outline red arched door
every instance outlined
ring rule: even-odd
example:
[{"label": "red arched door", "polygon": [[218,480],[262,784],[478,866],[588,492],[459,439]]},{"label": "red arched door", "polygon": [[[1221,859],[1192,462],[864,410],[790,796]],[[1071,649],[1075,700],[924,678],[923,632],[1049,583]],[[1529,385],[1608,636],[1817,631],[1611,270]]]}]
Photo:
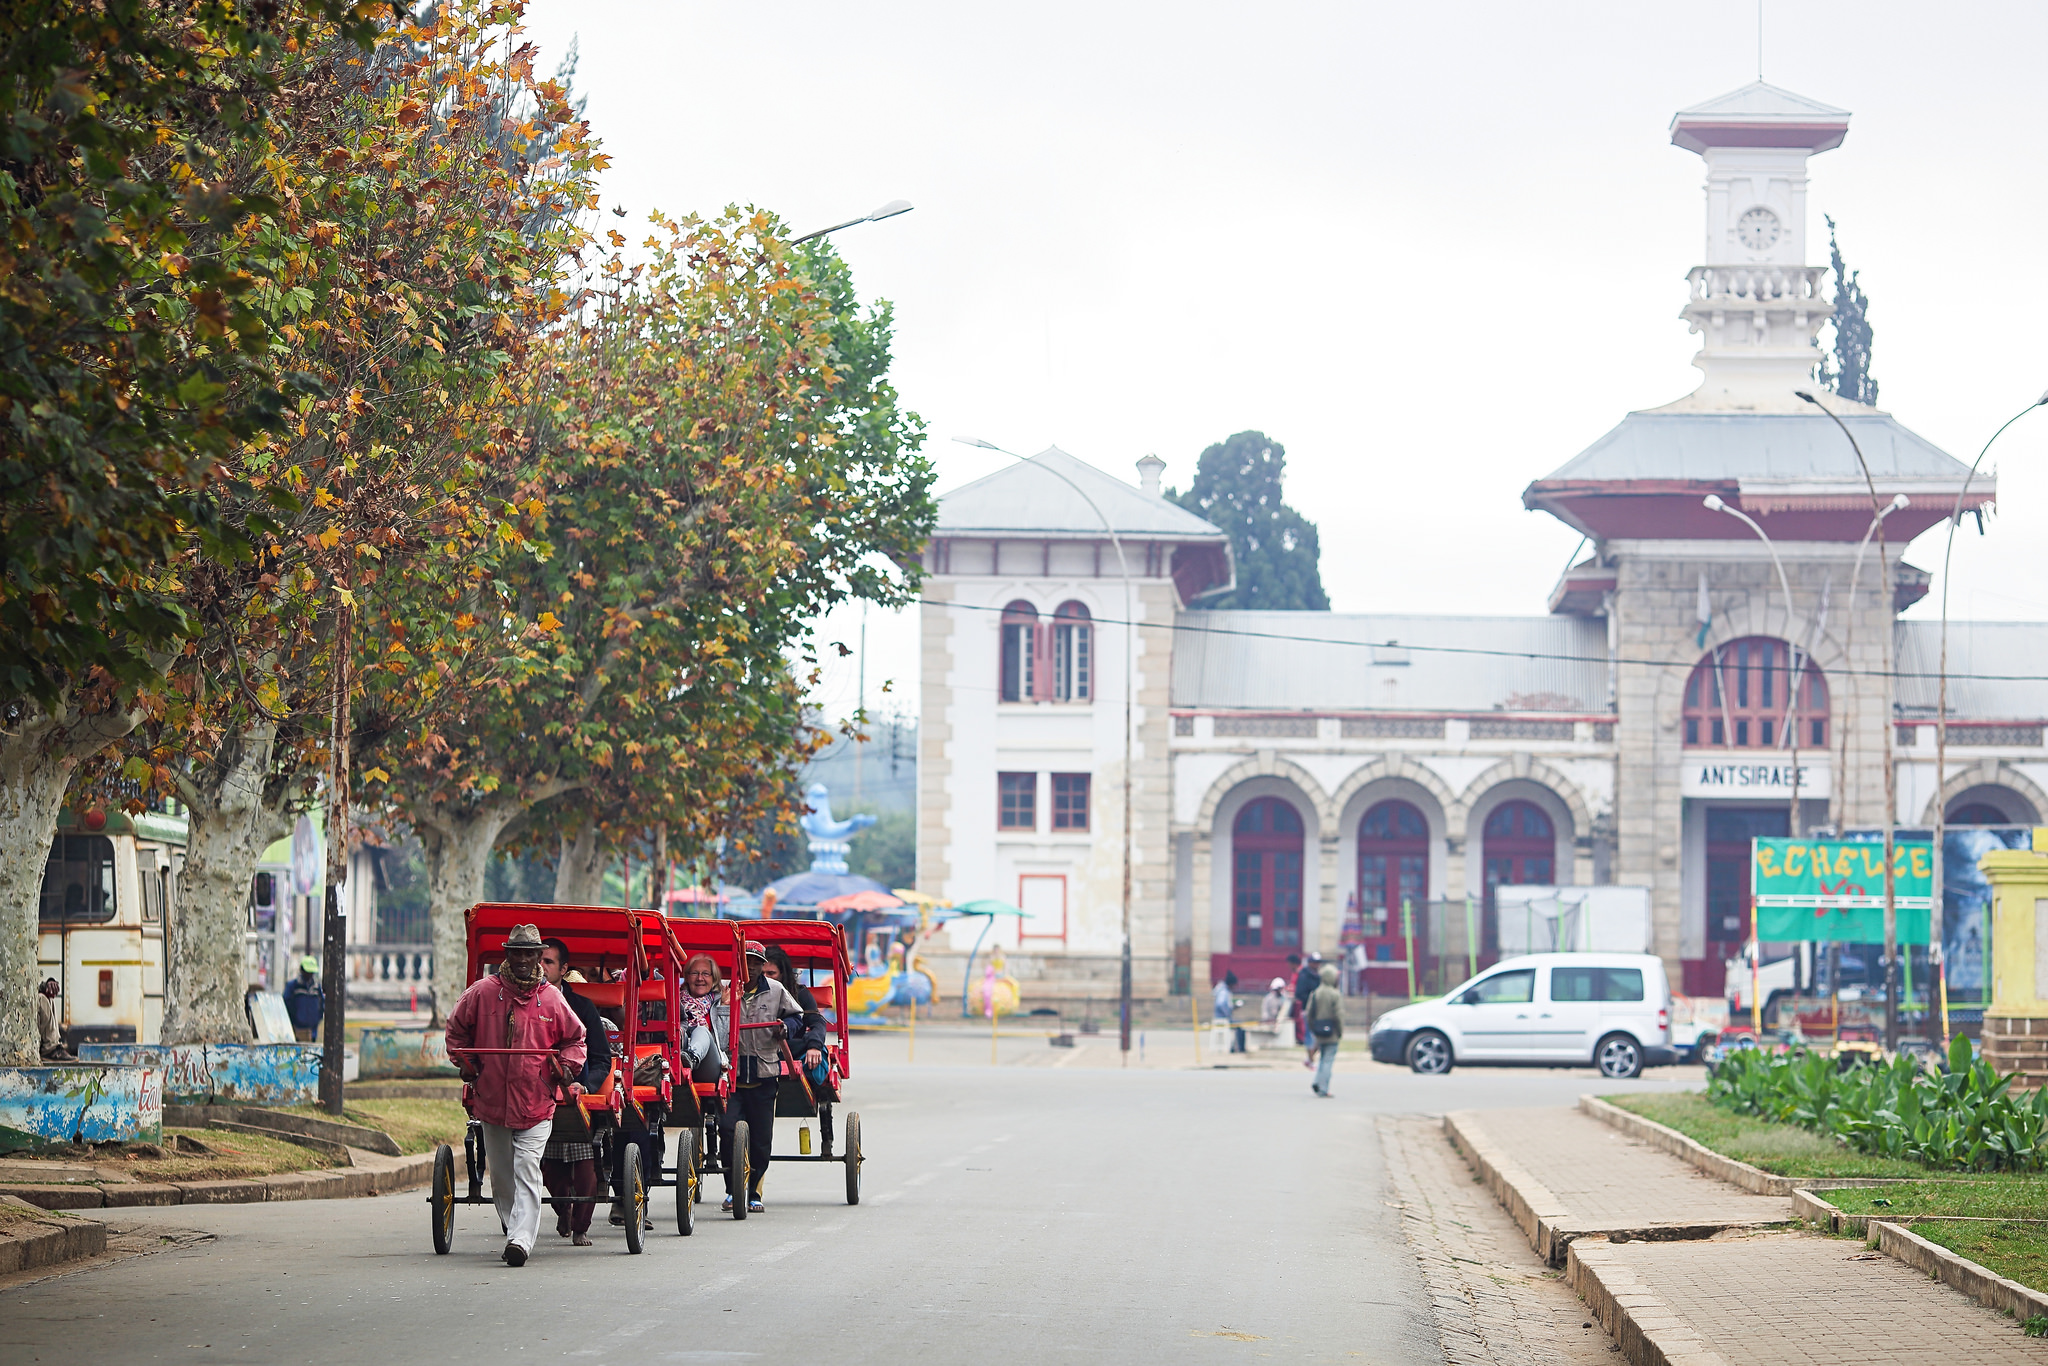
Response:
[{"label": "red arched door", "polygon": [[1529,801],[1513,800],[1500,804],[1489,813],[1483,827],[1485,946],[1492,954],[1500,952],[1495,890],[1500,885],[1546,885],[1556,883],[1556,844],[1553,823],[1542,810]]},{"label": "red arched door", "polygon": [[[1426,953],[1428,882],[1428,826],[1420,811],[1405,801],[1387,800],[1370,807],[1360,822],[1358,844],[1358,908],[1369,989],[1393,995],[1405,992],[1412,930],[1416,958]],[[1411,912],[1404,924],[1404,902]]]},{"label": "red arched door", "polygon": [[1236,970],[1243,982],[1285,973],[1285,954],[1301,952],[1302,928],[1304,827],[1294,806],[1279,798],[1259,798],[1247,804],[1235,818],[1232,837],[1232,930],[1230,959],[1212,970],[1218,980],[1226,970]]}]

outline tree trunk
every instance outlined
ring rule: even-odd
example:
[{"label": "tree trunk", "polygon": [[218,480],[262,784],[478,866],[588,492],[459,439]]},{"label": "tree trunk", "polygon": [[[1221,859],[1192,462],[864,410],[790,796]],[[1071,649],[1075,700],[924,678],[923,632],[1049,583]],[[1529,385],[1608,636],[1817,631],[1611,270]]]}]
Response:
[{"label": "tree trunk", "polygon": [[427,867],[433,952],[433,994],[436,1023],[446,1019],[467,984],[467,911],[483,899],[486,865],[499,837],[524,808],[523,802],[493,803],[462,814],[438,812],[431,823],[415,819],[415,829],[422,843]]},{"label": "tree trunk", "polygon": [[231,738],[222,759],[179,785],[188,809],[189,836],[168,970],[163,1041],[167,1043],[248,1043],[252,1035],[243,1003],[247,980],[245,935],[252,874],[265,846],[289,832],[282,799],[266,802],[276,726],[264,721]]},{"label": "tree trunk", "polygon": [[105,748],[133,728],[140,714],[126,711],[87,716],[72,708],[56,716],[28,704],[16,725],[0,729],[0,1064],[33,1065],[40,1061],[35,1022],[34,994],[38,982],[38,917],[42,885],[57,820],[72,772],[80,761]]},{"label": "tree trunk", "polygon": [[554,899],[556,905],[603,905],[604,877],[609,852],[593,820],[583,824],[573,837],[561,836]]}]

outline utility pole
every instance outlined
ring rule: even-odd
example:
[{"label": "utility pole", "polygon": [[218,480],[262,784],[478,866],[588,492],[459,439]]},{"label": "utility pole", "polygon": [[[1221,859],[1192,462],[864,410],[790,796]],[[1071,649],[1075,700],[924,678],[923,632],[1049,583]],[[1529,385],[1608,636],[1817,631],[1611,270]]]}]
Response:
[{"label": "utility pole", "polygon": [[321,1037],[320,1097],[323,1108],[337,1116],[343,1112],[344,1070],[346,911],[340,895],[347,873],[347,813],[349,790],[350,686],[348,677],[352,634],[352,609],[344,603],[340,610],[335,649],[330,747],[331,760],[327,823],[328,840],[322,966],[324,1004]]}]

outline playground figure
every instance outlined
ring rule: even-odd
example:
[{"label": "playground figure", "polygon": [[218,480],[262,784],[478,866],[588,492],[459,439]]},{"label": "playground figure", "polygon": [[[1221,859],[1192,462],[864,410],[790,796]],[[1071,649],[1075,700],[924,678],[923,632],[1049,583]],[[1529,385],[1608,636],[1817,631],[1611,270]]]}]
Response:
[{"label": "playground figure", "polygon": [[828,790],[823,783],[815,783],[806,790],[808,813],[798,822],[808,835],[812,872],[844,875],[849,872],[847,861],[851,835],[875,823],[876,817],[870,814],[858,814],[843,820],[833,820]]}]

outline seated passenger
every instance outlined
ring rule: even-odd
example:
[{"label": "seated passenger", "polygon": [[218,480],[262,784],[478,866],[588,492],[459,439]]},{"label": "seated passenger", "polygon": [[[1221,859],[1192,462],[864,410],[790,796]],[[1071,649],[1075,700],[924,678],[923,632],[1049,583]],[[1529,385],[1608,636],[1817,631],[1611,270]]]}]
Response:
[{"label": "seated passenger", "polygon": [[717,1008],[721,1003],[720,978],[716,963],[708,954],[697,954],[685,964],[684,990],[681,996],[682,1034],[682,1060],[693,1081],[709,1083],[718,1081],[725,1071],[729,1013]]},{"label": "seated passenger", "polygon": [[826,1045],[825,1023],[813,992],[801,982],[790,955],[781,944],[766,946],[767,958],[764,975],[783,984],[801,1007],[801,1029],[792,1028],[785,1032],[792,1056],[800,1060],[803,1069],[814,1085],[822,1085],[825,1079],[822,1055]]}]

